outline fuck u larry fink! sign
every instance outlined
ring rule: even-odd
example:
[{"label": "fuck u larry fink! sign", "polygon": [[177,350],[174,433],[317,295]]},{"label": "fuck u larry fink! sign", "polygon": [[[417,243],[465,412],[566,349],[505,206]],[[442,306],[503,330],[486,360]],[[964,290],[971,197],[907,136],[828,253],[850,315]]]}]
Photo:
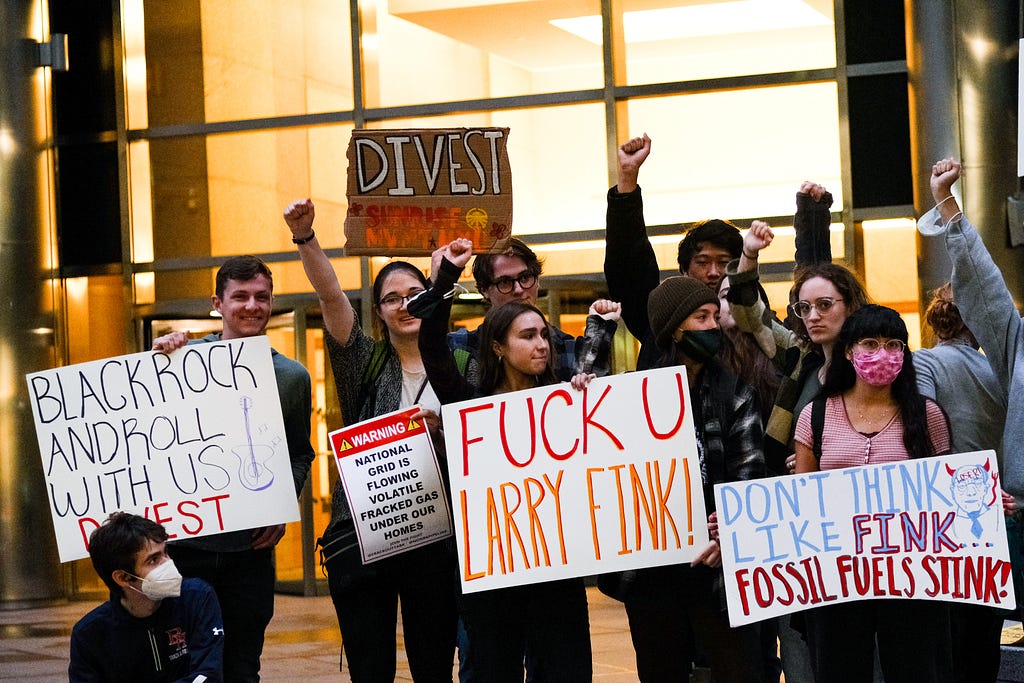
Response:
[{"label": "fuck u larry fink! sign", "polygon": [[688,561],[708,544],[708,532],[685,368],[681,367],[595,378],[583,392],[565,383],[476,399],[442,407],[462,590],[467,592]]}]

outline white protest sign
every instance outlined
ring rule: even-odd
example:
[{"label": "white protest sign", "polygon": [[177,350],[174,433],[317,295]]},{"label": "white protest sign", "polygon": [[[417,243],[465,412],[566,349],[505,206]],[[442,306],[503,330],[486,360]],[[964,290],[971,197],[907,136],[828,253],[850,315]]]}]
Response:
[{"label": "white protest sign", "polygon": [[594,379],[583,393],[564,383],[442,406],[463,592],[471,592],[613,571],[687,562],[708,543],[707,522],[685,368],[679,367]]},{"label": "white protest sign", "polygon": [[759,621],[773,616],[834,603],[877,598],[906,598],[956,601],[1009,609],[1016,606],[994,453],[987,451],[716,485],[715,490],[730,621],[733,626]]},{"label": "white protest sign", "polygon": [[299,520],[299,514],[268,338],[262,337],[189,345],[171,354],[144,352],[39,372],[26,375],[61,562],[87,557],[87,537],[112,512],[120,510],[141,514],[164,525],[171,539],[248,529]]},{"label": "white protest sign", "polygon": [[378,417],[332,432],[329,437],[352,514],[364,564],[400,553],[451,536],[450,514],[437,461],[425,422],[411,417],[420,409],[416,406]]}]

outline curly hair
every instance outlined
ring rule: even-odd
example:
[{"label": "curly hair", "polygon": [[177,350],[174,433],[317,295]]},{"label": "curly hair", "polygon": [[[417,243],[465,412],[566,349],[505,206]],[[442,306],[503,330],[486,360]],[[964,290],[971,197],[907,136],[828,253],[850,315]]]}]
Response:
[{"label": "curly hair", "polygon": [[932,299],[925,312],[925,320],[933,329],[939,340],[946,341],[965,336],[969,332],[953,299],[952,287],[950,281],[934,290]]},{"label": "curly hair", "polygon": [[935,454],[934,445],[930,439],[927,422],[926,399],[919,393],[916,374],[910,349],[906,345],[908,341],[908,333],[905,323],[896,311],[890,308],[873,304],[868,304],[861,307],[846,319],[839,334],[820,395],[829,397],[843,394],[854,386],[857,380],[856,372],[846,352],[861,339],[879,337],[901,340],[904,344],[902,368],[891,386],[892,396],[896,403],[903,422],[903,444],[911,458],[927,457]]},{"label": "curly hair", "polygon": [[[866,292],[855,274],[843,266],[828,262],[822,262],[798,267],[794,275],[794,282],[790,294],[790,303],[794,303],[799,300],[799,293],[803,285],[811,279],[820,277],[832,283],[836,288],[846,307],[846,311],[851,314],[870,302]],[[790,313],[787,321],[794,332],[802,339],[810,341],[809,335],[802,319]]]}]

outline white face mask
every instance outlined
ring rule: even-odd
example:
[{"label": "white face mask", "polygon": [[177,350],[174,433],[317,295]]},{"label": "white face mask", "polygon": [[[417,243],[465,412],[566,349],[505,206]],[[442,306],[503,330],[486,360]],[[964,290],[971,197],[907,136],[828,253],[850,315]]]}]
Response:
[{"label": "white face mask", "polygon": [[135,577],[142,581],[141,589],[131,588],[143,594],[148,598],[155,601],[161,600],[165,598],[176,597],[180,595],[183,577],[179,573],[173,561],[169,559],[156,567],[145,577]]}]

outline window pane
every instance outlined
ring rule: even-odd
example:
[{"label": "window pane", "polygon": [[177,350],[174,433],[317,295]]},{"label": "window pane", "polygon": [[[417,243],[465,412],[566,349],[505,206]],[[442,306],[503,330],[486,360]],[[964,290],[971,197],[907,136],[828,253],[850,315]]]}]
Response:
[{"label": "window pane", "polygon": [[702,4],[663,3],[668,7],[652,9],[652,3],[642,0],[625,0],[622,22],[626,47],[626,85],[681,81],[834,67],[836,63],[832,0],[735,0]]},{"label": "window pane", "polygon": [[487,114],[464,115],[411,119],[394,119],[374,126],[380,128],[426,128],[492,126],[510,128],[507,147],[513,182],[513,234],[564,233],[576,230],[602,228],[604,223],[607,170],[604,109],[601,103],[492,112]]},{"label": "window pane", "polygon": [[312,196],[317,203],[317,223],[321,243],[326,247],[342,247],[347,162],[345,154],[352,126],[338,125],[197,137],[150,140],[153,207],[153,253],[157,259],[291,251],[290,235],[281,217],[282,209],[293,199]]},{"label": "window pane", "polygon": [[[139,128],[161,125],[269,117],[352,109],[353,105],[351,55],[348,4],[345,0],[194,0],[190,1],[144,0],[145,56],[149,112],[135,101],[131,111],[131,127]],[[138,60],[131,31],[138,22],[126,24],[129,59]],[[129,92],[138,92],[138,85],[129,78]],[[129,76],[142,72],[130,64]]]},{"label": "window pane", "polygon": [[601,41],[591,42],[554,26],[552,20],[585,14],[600,15],[598,0],[569,1],[565,0],[493,3],[487,0],[395,0],[362,6],[364,64],[367,106],[376,107],[521,95],[602,87],[603,79]]},{"label": "window pane", "polygon": [[629,101],[629,120],[635,134],[646,130],[652,139],[652,153],[640,171],[640,183],[644,190],[646,222],[650,225],[692,221],[713,217],[738,218],[788,215],[795,211],[795,194],[804,179],[821,183],[834,195],[834,207],[842,207],[836,84],[828,83],[806,85],[766,88]]}]

